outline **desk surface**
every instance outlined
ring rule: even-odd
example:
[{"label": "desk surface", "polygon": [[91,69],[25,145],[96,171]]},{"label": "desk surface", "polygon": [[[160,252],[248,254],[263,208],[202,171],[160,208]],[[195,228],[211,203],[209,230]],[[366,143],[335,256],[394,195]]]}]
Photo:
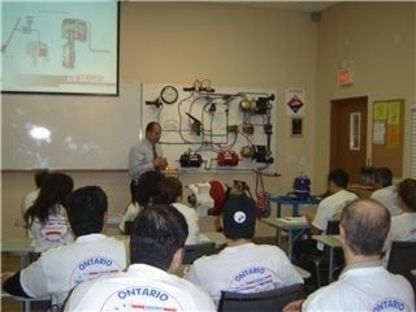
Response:
[{"label": "desk surface", "polygon": [[[19,237],[12,237],[2,238],[1,247],[1,252],[19,253],[26,254],[34,251],[34,247],[31,244],[31,238],[23,236]],[[214,241],[217,247],[221,247],[226,244],[227,240],[223,234],[218,232],[207,232],[200,234],[200,241],[203,242],[210,241]],[[128,236],[124,235],[114,235],[114,237],[120,240],[124,240],[128,239]]]},{"label": "desk surface", "polygon": [[312,274],[308,271],[300,267],[293,264],[292,265],[293,267],[299,274],[304,280],[309,278],[311,275]]},{"label": "desk surface", "polygon": [[122,215],[120,214],[108,214],[107,222],[107,226],[112,227],[118,227],[121,222],[122,218]]},{"label": "desk surface", "polygon": [[328,235],[324,234],[326,235],[313,235],[312,238],[313,239],[330,247],[337,248],[343,247],[341,245],[341,243],[339,237],[339,235]]},{"label": "desk surface", "polygon": [[217,249],[218,248],[225,246],[227,242],[227,238],[225,237],[223,233],[217,232],[206,232],[200,234],[199,239],[200,242],[209,241],[214,241],[216,245]]},{"label": "desk surface", "polygon": [[33,252],[34,248],[31,244],[32,239],[29,239],[31,238],[24,236],[20,236],[22,237],[2,237],[1,247],[1,251],[3,252],[20,253],[26,253]]},{"label": "desk surface", "polygon": [[268,218],[264,218],[260,219],[260,222],[264,223],[270,226],[285,230],[298,229],[305,229],[309,227],[308,223],[304,217],[286,217],[282,218],[270,217]]}]

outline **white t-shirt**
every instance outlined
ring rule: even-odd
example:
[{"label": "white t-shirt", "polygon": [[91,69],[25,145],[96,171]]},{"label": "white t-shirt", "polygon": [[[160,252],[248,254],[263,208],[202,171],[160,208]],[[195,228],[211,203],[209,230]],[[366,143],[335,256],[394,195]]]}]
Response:
[{"label": "white t-shirt", "polygon": [[[346,204],[353,200],[357,198],[357,195],[353,193],[346,190],[341,190],[327,197],[320,202],[317,208],[315,216],[312,225],[321,230],[325,233],[327,229],[328,222],[335,219],[339,219],[341,213]],[[320,251],[324,249],[323,243],[317,243],[317,247]]]},{"label": "white t-shirt", "polygon": [[392,218],[390,230],[386,244],[386,255],[383,261],[386,266],[387,264],[391,249],[392,242],[397,240],[398,241],[416,241],[416,212],[410,213],[406,212],[396,216]]},{"label": "white t-shirt", "polygon": [[251,293],[269,290],[300,283],[303,283],[303,279],[293,267],[285,253],[281,249],[276,246],[268,245],[257,245],[253,243],[248,243],[233,247],[226,247],[218,255],[204,256],[196,260],[190,268],[185,278],[198,285],[207,291],[217,304],[221,294],[221,290],[225,290],[246,293]]},{"label": "white t-shirt", "polygon": [[338,216],[339,216],[346,204],[353,200],[357,198],[357,195],[353,193],[346,190],[341,190],[325,198],[319,203],[312,225],[324,232],[327,230],[328,221],[333,220]]},{"label": "white t-shirt", "polygon": [[29,229],[29,235],[32,239],[31,245],[34,247],[36,252],[42,252],[51,248],[63,245],[70,242],[73,242],[74,238],[67,218],[66,210],[60,205],[59,205],[55,214],[50,214],[43,225],[36,217],[34,220]]},{"label": "white t-shirt", "polygon": [[20,282],[24,291],[32,297],[43,297],[52,293],[55,303],[62,304],[73,287],[84,281],[98,277],[104,274],[116,272],[123,270],[127,267],[127,255],[125,242],[100,234],[91,234],[79,237],[73,243],[48,250],[41,254],[39,259],[21,271],[20,278]]},{"label": "white t-shirt", "polygon": [[345,311],[358,312],[362,311],[381,312],[415,312],[415,300],[413,290],[409,282],[402,276],[389,273],[385,268],[379,264],[375,266],[346,267],[337,281],[319,289],[307,297],[302,306],[302,311]]},{"label": "white t-shirt", "polygon": [[140,211],[141,209],[140,205],[137,203],[130,203],[127,207],[125,212],[123,216],[119,225],[119,228],[124,234],[125,230],[125,222],[128,221],[134,221],[134,220]]},{"label": "white t-shirt", "polygon": [[64,311],[166,311],[173,311],[177,312],[186,311],[216,311],[215,305],[206,293],[191,283],[175,275],[166,272],[158,268],[143,264],[133,264],[125,272],[91,281],[82,284],[75,288],[67,302]]},{"label": "white t-shirt", "polygon": [[199,243],[199,236],[200,232],[198,220],[199,220],[197,211],[196,210],[181,203],[174,203],[173,205],[185,218],[188,225],[188,236],[186,240],[186,245],[195,244]]},{"label": "white t-shirt", "polygon": [[401,209],[398,205],[398,200],[395,186],[391,185],[380,189],[373,192],[371,196],[370,195],[371,198],[376,200],[383,204],[390,212],[392,216],[398,215],[402,213]]}]

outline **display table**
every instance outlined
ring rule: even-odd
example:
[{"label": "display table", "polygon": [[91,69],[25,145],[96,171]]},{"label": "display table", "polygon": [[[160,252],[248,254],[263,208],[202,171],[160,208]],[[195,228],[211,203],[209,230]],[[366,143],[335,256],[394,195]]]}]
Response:
[{"label": "display table", "polygon": [[280,218],[281,216],[281,206],[283,205],[287,205],[292,206],[292,216],[296,216],[295,217],[299,216],[299,211],[300,205],[318,205],[322,198],[317,196],[311,196],[305,199],[301,199],[291,196],[284,195],[282,196],[278,196],[272,197],[271,196],[270,201],[276,203],[277,205],[277,217]]}]

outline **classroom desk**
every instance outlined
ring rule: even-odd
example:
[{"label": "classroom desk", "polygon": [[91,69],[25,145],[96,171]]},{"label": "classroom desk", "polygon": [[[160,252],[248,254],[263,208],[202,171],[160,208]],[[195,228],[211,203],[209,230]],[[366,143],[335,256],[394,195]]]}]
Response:
[{"label": "classroom desk", "polygon": [[204,242],[211,241],[215,242],[216,249],[220,249],[224,247],[227,243],[227,240],[223,233],[217,232],[203,232],[205,233],[200,233],[199,240],[200,242]]},{"label": "classroom desk", "polygon": [[278,196],[272,197],[271,196],[270,201],[276,203],[277,205],[277,217],[280,218],[281,216],[281,206],[283,205],[287,205],[292,206],[292,216],[296,216],[295,217],[299,216],[299,209],[301,205],[318,205],[322,198],[317,196],[312,196],[306,199],[300,199],[289,196],[283,195],[285,196]]},{"label": "classroom desk", "polygon": [[302,279],[306,280],[307,279],[311,276],[311,273],[308,271],[300,267],[293,264],[292,263],[293,268],[297,271],[302,278]]},{"label": "classroom desk", "polygon": [[276,228],[276,245],[281,247],[281,241],[282,231],[287,232],[288,238],[288,248],[287,253],[290,259],[292,257],[292,253],[293,245],[294,241],[305,233],[309,229],[309,225],[304,217],[290,217],[280,218],[270,217],[266,218],[260,219],[260,223],[261,222],[272,227]]},{"label": "classroom desk", "polygon": [[330,235],[326,234],[324,235],[313,235],[312,238],[313,239],[329,247],[329,261],[328,276],[328,280],[329,284],[332,280],[332,276],[334,263],[334,249],[337,248],[342,248],[341,243],[339,239],[339,235]]},{"label": "classroom desk", "polygon": [[[26,267],[29,263],[29,257],[30,253],[34,252],[34,248],[31,244],[31,239],[27,237],[3,237],[1,247],[1,252],[9,253],[20,257],[20,268],[22,269]],[[214,241],[217,249],[223,248],[226,244],[227,240],[223,234],[218,232],[206,232],[200,234],[200,242]],[[126,247],[128,247],[127,240],[129,236],[123,235],[111,235],[115,238],[126,242]]]},{"label": "classroom desk", "polygon": [[[199,234],[199,242],[203,243],[204,242],[211,242],[211,241],[215,242],[215,247],[216,249],[220,249],[224,247],[226,245],[227,241],[226,237],[222,233],[218,232],[204,232]],[[129,236],[127,235],[120,234],[116,235],[112,236],[120,240],[128,240]]]},{"label": "classroom desk", "polygon": [[112,213],[108,214],[107,222],[107,226],[110,228],[117,228],[121,222],[122,218],[122,214],[115,213]]},{"label": "classroom desk", "polygon": [[13,255],[19,256],[20,260],[20,267],[23,268],[28,265],[29,261],[28,262],[29,254],[34,251],[34,247],[30,245],[32,240],[29,237],[23,236],[21,237],[2,237],[1,252],[5,252],[9,253]]}]

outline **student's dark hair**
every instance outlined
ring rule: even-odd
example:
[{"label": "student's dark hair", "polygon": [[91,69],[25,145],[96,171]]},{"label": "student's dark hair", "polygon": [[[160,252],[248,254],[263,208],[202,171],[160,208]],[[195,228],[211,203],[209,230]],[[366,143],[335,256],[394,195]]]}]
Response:
[{"label": "student's dark hair", "polygon": [[152,129],[156,126],[160,126],[161,125],[157,122],[154,121],[150,122],[146,125],[145,132],[147,134],[152,131],[154,130]]},{"label": "student's dark hair", "polygon": [[175,177],[171,176],[169,176],[160,181],[158,194],[154,197],[153,202],[153,203],[158,204],[170,204],[175,203],[177,198],[183,194],[183,187],[181,181]]},{"label": "student's dark hair", "polygon": [[138,203],[142,207],[146,207],[149,203],[151,199],[155,197],[158,193],[159,189],[159,183],[165,178],[164,174],[158,171],[153,170],[151,171],[147,171],[142,174],[136,181],[137,185],[133,188],[135,189],[134,196],[135,196],[134,201]]},{"label": "student's dark hair", "polygon": [[409,209],[414,212],[416,212],[416,179],[406,178],[397,185],[397,194],[398,196],[403,202],[407,207]]},{"label": "student's dark hair", "polygon": [[74,185],[73,179],[68,175],[60,172],[48,173],[42,184],[37,198],[31,207],[30,206],[24,215],[24,219],[28,229],[36,218],[40,223],[44,223],[47,221],[49,214],[57,214],[59,205],[63,204],[66,198],[73,189]]},{"label": "student's dark hair", "polygon": [[392,172],[389,168],[385,167],[379,167],[381,168],[376,168],[374,171],[374,180],[375,182],[380,184],[384,187],[386,187],[392,185],[393,175],[392,177]]},{"label": "student's dark hair", "polygon": [[86,186],[77,189],[69,195],[66,201],[65,206],[67,210],[68,220],[71,226],[73,233],[78,237],[84,235],[99,233],[102,231],[104,224],[104,216],[108,209],[108,203],[106,194],[99,186]]},{"label": "student's dark hair", "polygon": [[[348,203],[344,208],[341,215],[341,219],[340,223],[344,230],[348,246],[354,254],[368,256],[381,255],[382,253],[384,244],[390,229],[391,217],[388,209],[377,201],[370,198],[366,199],[362,199],[358,198]],[[368,211],[368,205],[374,205],[378,208],[376,212],[372,209]]]},{"label": "student's dark hair", "polygon": [[42,184],[46,177],[50,172],[48,169],[41,169],[34,174],[34,178],[36,187],[40,189]]},{"label": "student's dark hair", "polygon": [[327,178],[328,182],[332,181],[336,186],[343,188],[347,188],[349,180],[349,178],[348,173],[341,169],[335,169],[329,173]]},{"label": "student's dark hair", "polygon": [[130,253],[131,263],[136,263],[147,264],[164,270],[168,270],[174,255],[177,250],[184,247],[186,239],[188,235],[188,226],[184,217],[175,207],[167,205],[154,204],[140,211],[134,222],[130,237]]}]

